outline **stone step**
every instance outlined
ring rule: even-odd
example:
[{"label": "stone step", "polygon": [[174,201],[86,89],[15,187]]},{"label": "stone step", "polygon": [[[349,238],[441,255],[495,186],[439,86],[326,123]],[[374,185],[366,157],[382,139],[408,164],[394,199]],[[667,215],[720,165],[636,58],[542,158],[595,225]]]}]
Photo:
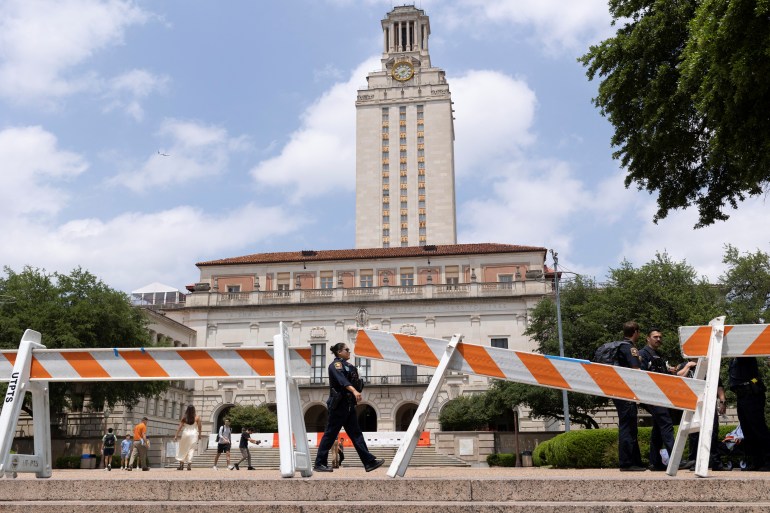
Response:
[{"label": "stone step", "polygon": [[[467,462],[457,457],[436,452],[435,447],[417,447],[410,461],[410,467],[467,467],[471,465]],[[267,448],[250,450],[253,467],[263,469],[278,469],[280,465],[279,448]],[[193,468],[210,468],[213,464],[217,452],[213,449],[208,449],[193,458]],[[388,466],[398,450],[394,447],[375,447],[369,449],[376,457],[385,459]],[[353,448],[346,448],[343,467],[364,467]],[[234,449],[231,453],[231,463],[237,462],[241,457],[239,449]],[[218,467],[226,468],[226,459],[221,455],[218,462]],[[311,448],[311,459],[315,458],[317,449]],[[170,463],[165,466],[171,468],[176,467],[177,463]]]}]

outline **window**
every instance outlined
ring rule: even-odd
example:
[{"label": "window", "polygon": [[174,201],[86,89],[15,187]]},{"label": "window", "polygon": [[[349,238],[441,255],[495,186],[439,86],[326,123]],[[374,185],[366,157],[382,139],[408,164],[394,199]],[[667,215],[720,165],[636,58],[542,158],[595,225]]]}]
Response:
[{"label": "window", "polygon": [[320,282],[320,289],[330,289],[334,287],[333,280],[333,271],[321,271]]},{"label": "window", "polygon": [[491,347],[506,349],[508,349],[508,339],[506,338],[491,338],[491,342],[490,340]]},{"label": "window", "polygon": [[400,278],[401,286],[414,286],[414,275],[413,270],[409,269],[410,270],[405,270],[401,272]]},{"label": "window", "polygon": [[277,273],[277,290],[289,291],[290,287],[290,273]]},{"label": "window", "polygon": [[401,384],[416,383],[417,381],[417,367],[412,365],[401,365]]},{"label": "window", "polygon": [[371,360],[367,358],[363,358],[355,357],[355,365],[357,368],[360,378],[366,383],[370,383],[371,371]]},{"label": "window", "polygon": [[311,344],[311,383],[323,383],[324,379],[325,359],[325,353],[326,344]]},{"label": "window", "polygon": [[239,285],[227,285],[227,293],[239,293],[241,290],[241,286]]},{"label": "window", "polygon": [[370,269],[366,271],[361,271],[360,280],[360,287],[364,287],[368,288],[373,287],[373,273]]}]

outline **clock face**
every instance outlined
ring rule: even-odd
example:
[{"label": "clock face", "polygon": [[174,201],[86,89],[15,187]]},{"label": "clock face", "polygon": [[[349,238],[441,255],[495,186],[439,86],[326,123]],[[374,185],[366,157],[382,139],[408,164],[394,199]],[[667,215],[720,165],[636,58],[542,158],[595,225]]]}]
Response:
[{"label": "clock face", "polygon": [[414,70],[411,64],[407,62],[402,62],[395,65],[392,70],[392,75],[396,80],[401,81],[406,81],[412,78],[414,74]]}]

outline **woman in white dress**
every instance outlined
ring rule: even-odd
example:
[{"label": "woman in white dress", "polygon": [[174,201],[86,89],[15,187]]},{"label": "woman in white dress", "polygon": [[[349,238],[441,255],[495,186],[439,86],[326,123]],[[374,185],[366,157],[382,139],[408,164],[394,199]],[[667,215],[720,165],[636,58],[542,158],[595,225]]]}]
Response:
[{"label": "woman in white dress", "polygon": [[[181,419],[176,433],[174,439],[175,443],[179,439],[176,456],[176,458],[179,462],[179,466],[176,470],[183,470],[185,462],[187,465],[187,470],[191,470],[191,464],[194,453],[202,434],[201,418],[196,415],[195,406],[189,405]],[[183,434],[179,440],[180,431]]]}]

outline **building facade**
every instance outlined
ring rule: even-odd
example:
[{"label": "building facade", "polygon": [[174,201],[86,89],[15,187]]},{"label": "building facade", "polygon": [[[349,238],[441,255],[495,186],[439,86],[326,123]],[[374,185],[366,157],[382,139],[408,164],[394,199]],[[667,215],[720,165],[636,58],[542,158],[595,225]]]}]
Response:
[{"label": "building facade", "polygon": [[[523,333],[527,326],[528,312],[552,287],[544,277],[545,248],[497,244],[464,244],[435,246],[265,253],[199,263],[200,281],[181,309],[168,310],[167,315],[195,330],[198,347],[270,346],[281,322],[289,323],[292,346],[311,348],[311,375],[299,382],[307,431],[323,431],[327,416],[325,402],[328,395],[327,365],[333,360],[329,348],[340,341],[353,345],[356,329],[363,327],[449,340],[454,333],[462,333],[470,343],[521,350],[532,350],[532,343]],[[432,375],[433,369],[355,358],[355,363],[367,383],[363,404],[359,405],[359,417],[364,431],[401,431],[407,428]],[[208,429],[214,430],[232,405],[272,405],[275,400],[274,378],[258,378],[247,380],[196,380],[193,402],[200,410]],[[456,373],[449,376],[426,426],[433,431],[439,428],[438,415],[446,401],[457,396],[487,390],[487,378]],[[529,423],[530,429],[543,429],[543,423]]]},{"label": "building facade", "polygon": [[395,7],[382,21],[383,40],[382,69],[367,75],[367,88],[358,91],[356,105],[356,248],[421,246],[456,243],[456,221],[454,169],[454,131],[451,95],[444,71],[431,65],[428,44],[430,29],[429,19],[423,11],[412,6]]}]

